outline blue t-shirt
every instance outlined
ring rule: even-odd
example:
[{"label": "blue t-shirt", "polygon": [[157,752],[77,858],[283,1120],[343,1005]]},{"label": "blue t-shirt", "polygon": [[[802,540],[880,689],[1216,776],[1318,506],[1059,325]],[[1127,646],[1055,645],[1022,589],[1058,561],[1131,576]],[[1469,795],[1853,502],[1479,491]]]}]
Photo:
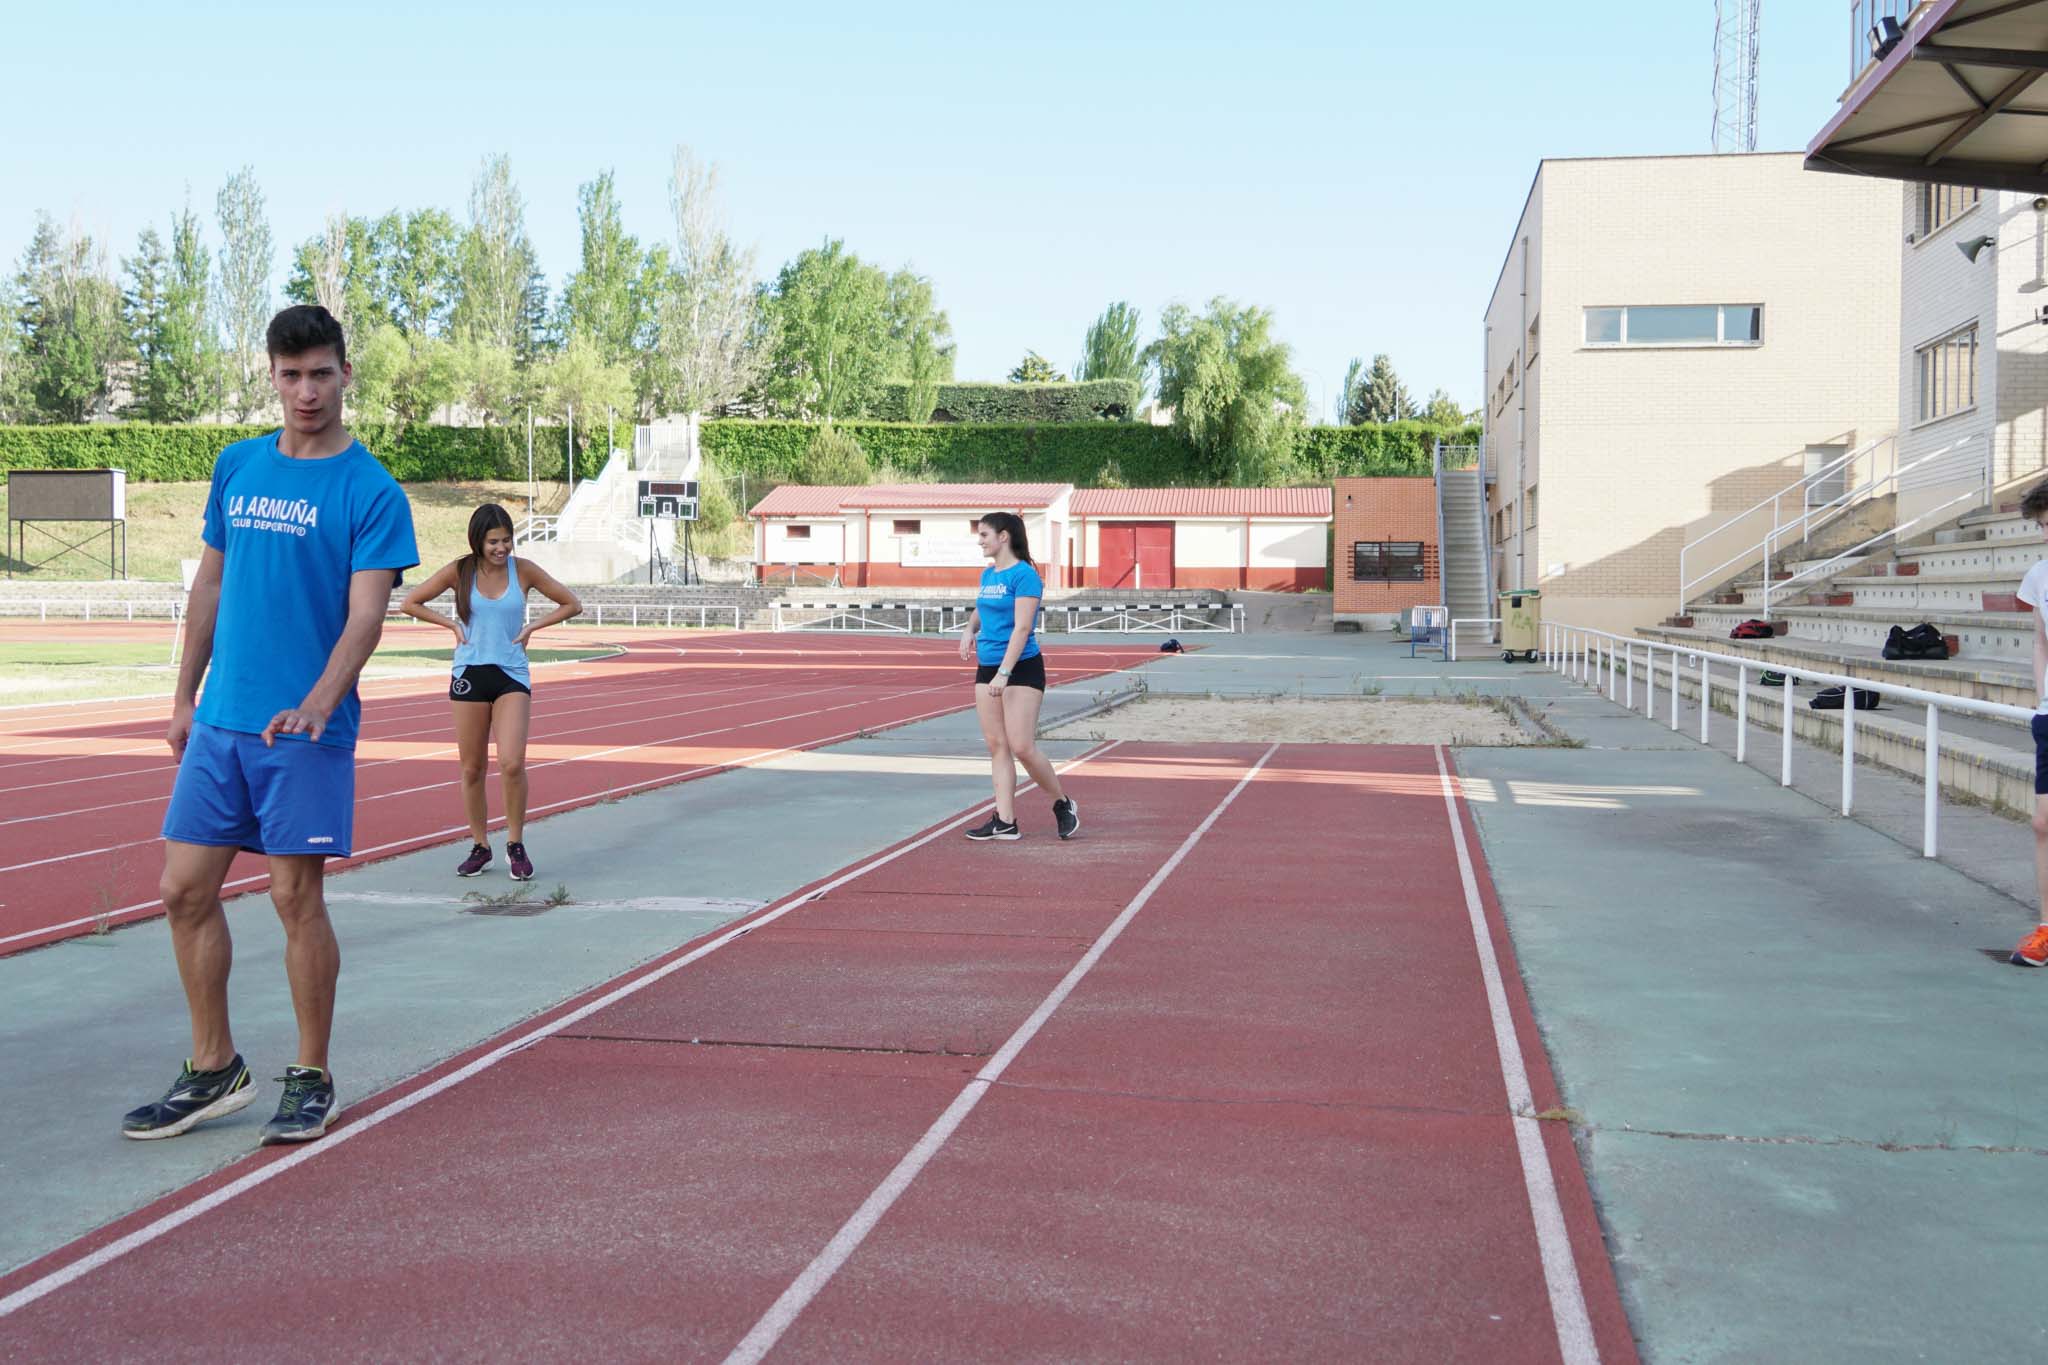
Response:
[{"label": "blue t-shirt", "polygon": [[[1041,577],[1030,563],[1021,560],[1006,569],[998,569],[991,564],[983,569],[976,606],[979,617],[977,660],[982,665],[1001,665],[1015,627],[1016,599],[1024,596],[1043,600],[1044,589]],[[1037,620],[1034,616],[1031,634],[1019,655],[1020,660],[1038,656],[1040,651],[1036,636]]]},{"label": "blue t-shirt", "polygon": [[[370,569],[394,570],[394,585],[418,560],[410,509],[402,488],[358,441],[337,456],[296,460],[281,453],[275,433],[225,447],[215,463],[203,526],[203,541],[225,555],[211,662],[195,719],[225,730],[259,734],[278,712],[298,706],[323,672],[346,624],[351,574]],[[319,742],[344,749],[355,747],[361,705],[353,687],[331,715]]]}]

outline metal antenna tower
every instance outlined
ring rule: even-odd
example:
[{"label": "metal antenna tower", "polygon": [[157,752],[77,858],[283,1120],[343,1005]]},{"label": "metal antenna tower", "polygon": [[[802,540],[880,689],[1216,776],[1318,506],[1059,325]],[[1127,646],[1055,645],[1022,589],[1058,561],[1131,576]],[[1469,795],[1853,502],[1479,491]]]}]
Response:
[{"label": "metal antenna tower", "polygon": [[1757,145],[1757,114],[1761,0],[1715,0],[1714,113],[1712,131],[1712,150],[1717,153],[1755,152]]}]

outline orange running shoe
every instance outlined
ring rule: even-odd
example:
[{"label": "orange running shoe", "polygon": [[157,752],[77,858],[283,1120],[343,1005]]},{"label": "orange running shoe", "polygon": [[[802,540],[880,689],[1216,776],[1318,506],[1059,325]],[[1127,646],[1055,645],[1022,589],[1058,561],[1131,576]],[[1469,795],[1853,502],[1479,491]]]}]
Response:
[{"label": "orange running shoe", "polygon": [[2038,968],[2048,966],[2048,922],[2036,927],[2015,949],[2009,959],[2012,964]]}]

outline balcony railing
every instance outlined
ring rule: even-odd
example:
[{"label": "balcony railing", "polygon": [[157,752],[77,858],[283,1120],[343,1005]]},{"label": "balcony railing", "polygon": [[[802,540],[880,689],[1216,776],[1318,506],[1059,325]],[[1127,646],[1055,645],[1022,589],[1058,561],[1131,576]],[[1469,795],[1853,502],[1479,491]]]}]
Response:
[{"label": "balcony railing", "polygon": [[1879,48],[1891,31],[1885,21],[1889,18],[1902,32],[1912,12],[1921,7],[1923,0],[1851,0],[1850,10],[1848,88],[1853,88],[1865,69],[1877,60]]}]

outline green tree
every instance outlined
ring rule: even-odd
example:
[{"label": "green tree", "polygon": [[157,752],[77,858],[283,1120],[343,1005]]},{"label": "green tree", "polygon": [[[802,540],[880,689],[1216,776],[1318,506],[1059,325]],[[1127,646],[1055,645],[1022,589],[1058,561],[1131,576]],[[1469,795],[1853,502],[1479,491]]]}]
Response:
[{"label": "green tree", "polygon": [[579,188],[579,218],[581,229],[580,267],[568,277],[564,291],[565,334],[580,333],[592,339],[605,365],[631,366],[640,325],[635,288],[643,258],[637,240],[625,232],[612,172],[608,170]]},{"label": "green tree", "polygon": [[1344,377],[1338,400],[1338,422],[1345,425],[1358,425],[1364,421],[1358,406],[1365,363],[1355,356],[1350,362]]},{"label": "green tree", "polygon": [[777,341],[765,386],[769,400],[781,415],[830,421],[863,413],[885,373],[889,350],[887,315],[888,281],[882,270],[864,263],[837,239],[829,239],[819,248],[808,249],[782,268],[766,304]]},{"label": "green tree", "polygon": [[22,338],[21,313],[17,281],[13,276],[0,277],[0,424],[21,424],[32,419]]},{"label": "green tree", "polygon": [[202,223],[188,202],[172,219],[160,330],[152,342],[154,351],[145,403],[163,422],[191,422],[206,414],[219,385],[220,356],[208,317],[213,263],[203,237]]},{"label": "green tree", "polygon": [[120,290],[107,274],[104,255],[87,236],[65,233],[44,213],[24,254],[16,280],[22,383],[28,405],[42,421],[83,423],[111,390],[114,365],[129,353],[122,322]]},{"label": "green tree", "polygon": [[580,332],[573,334],[562,348],[550,355],[535,375],[539,394],[537,406],[551,415],[565,413],[573,405],[578,432],[602,433],[607,409],[628,413],[633,399],[633,376],[626,366],[606,362],[593,338]]},{"label": "green tree", "polygon": [[762,301],[756,282],[754,252],[740,250],[728,235],[717,211],[717,169],[698,160],[687,146],[675,148],[670,185],[670,204],[673,223],[673,270],[659,301],[658,356],[669,411],[685,413],[711,412],[742,397],[758,382],[770,358],[761,343]]},{"label": "green tree", "polygon": [[[380,277],[378,224],[364,218],[337,214],[329,216],[321,234],[300,244],[293,253],[292,267],[283,291],[292,303],[325,306],[340,321],[351,340],[380,323],[396,326]],[[399,229],[395,214],[388,235],[394,245]]]},{"label": "green tree", "polygon": [[1034,350],[1027,352],[1024,358],[1007,376],[1010,383],[1043,383],[1064,382],[1066,377],[1055,370],[1052,364]]},{"label": "green tree", "polygon": [[450,342],[455,383],[454,398],[467,408],[472,420],[483,425],[508,425],[520,419],[532,393],[530,369],[519,365],[512,348],[497,345],[472,332],[460,336]]},{"label": "green tree", "polygon": [[371,237],[377,257],[378,290],[393,325],[409,339],[445,337],[458,289],[457,262],[461,233],[453,218],[443,210],[430,208],[402,214],[395,211],[378,222]]},{"label": "green tree", "polygon": [[796,482],[812,486],[865,485],[871,482],[871,467],[866,454],[856,439],[842,428],[827,424],[818,429],[795,468]]},{"label": "green tree", "polygon": [[1161,316],[1161,335],[1146,352],[1159,374],[1159,402],[1174,408],[1174,427],[1193,448],[1196,464],[1191,472],[1210,483],[1252,485],[1281,482],[1293,476],[1304,392],[1301,380],[1292,372],[1290,348],[1271,336],[1272,316],[1266,310],[1218,297],[1199,316],[1183,305],[1171,305]]},{"label": "green tree", "polygon": [[1421,420],[1430,425],[1441,428],[1459,428],[1468,424],[1470,416],[1451,396],[1446,390],[1439,388],[1432,393],[1426,408],[1421,412]]},{"label": "green tree", "polygon": [[1075,367],[1075,378],[1082,381],[1124,379],[1144,384],[1146,368],[1140,341],[1141,313],[1126,302],[1118,301],[1111,304],[1088,329],[1084,344],[1084,359]]},{"label": "green tree", "polygon": [[272,311],[271,278],[273,266],[273,242],[263,194],[249,166],[229,177],[216,198],[216,209],[222,233],[217,284],[216,309],[226,354],[227,406],[244,422],[271,402],[263,340]]},{"label": "green tree", "polygon": [[[531,360],[536,342],[531,321],[545,309],[545,288],[524,222],[524,200],[511,176],[509,156],[486,157],[471,188],[468,223],[457,248],[451,328],[453,335],[503,350],[521,363]],[[537,303],[532,296],[537,288],[543,297]]]},{"label": "green tree", "polygon": [[946,312],[936,309],[931,281],[905,268],[890,276],[885,310],[889,353],[885,367],[885,378],[908,385],[908,421],[926,422],[937,405],[939,385],[953,379],[956,348],[952,342],[952,330]]},{"label": "green tree", "polygon": [[391,323],[378,321],[351,339],[350,354],[354,375],[352,396],[359,412],[388,417],[403,424],[430,420],[436,409],[455,400],[463,390],[456,349],[442,337],[407,336]]},{"label": "green tree", "polygon": [[1371,369],[1358,388],[1358,396],[1353,406],[1353,424],[1390,422],[1413,419],[1417,414],[1416,408],[1405,387],[1399,380],[1386,354],[1374,355]]},{"label": "green tree", "polygon": [[137,363],[132,412],[151,422],[167,421],[151,400],[157,388],[156,373],[158,355],[157,342],[162,333],[169,292],[170,261],[161,238],[152,225],[140,233],[135,254],[122,260],[126,282],[122,297],[122,316]]}]

